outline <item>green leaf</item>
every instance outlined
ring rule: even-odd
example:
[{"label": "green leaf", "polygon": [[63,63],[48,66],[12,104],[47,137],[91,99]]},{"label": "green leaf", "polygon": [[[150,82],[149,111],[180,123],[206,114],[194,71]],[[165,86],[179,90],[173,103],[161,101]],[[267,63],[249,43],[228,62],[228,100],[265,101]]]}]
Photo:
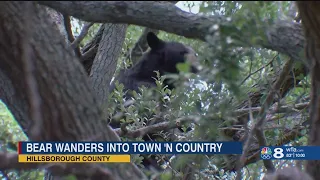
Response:
[{"label": "green leaf", "polygon": [[181,72],[186,72],[184,73],[190,72],[190,65],[187,63],[178,63],[177,65],[177,69]]}]

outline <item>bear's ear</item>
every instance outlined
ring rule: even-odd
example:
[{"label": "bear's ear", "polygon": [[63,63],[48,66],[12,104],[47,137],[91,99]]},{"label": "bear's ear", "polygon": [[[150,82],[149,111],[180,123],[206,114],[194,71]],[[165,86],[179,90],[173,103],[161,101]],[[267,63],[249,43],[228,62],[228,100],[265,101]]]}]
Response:
[{"label": "bear's ear", "polygon": [[162,48],[165,43],[165,42],[160,39],[152,32],[148,32],[147,36],[147,40],[148,44],[151,49],[156,49],[154,50]]}]

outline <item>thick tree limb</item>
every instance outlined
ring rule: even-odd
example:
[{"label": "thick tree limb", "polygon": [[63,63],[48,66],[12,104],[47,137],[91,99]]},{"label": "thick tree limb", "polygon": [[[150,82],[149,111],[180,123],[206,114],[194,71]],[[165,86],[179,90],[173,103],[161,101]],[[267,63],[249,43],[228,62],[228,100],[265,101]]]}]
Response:
[{"label": "thick tree limb", "polygon": [[[194,14],[183,11],[172,4],[168,3],[133,1],[110,1],[106,2],[94,1],[90,2],[86,1],[39,1],[38,3],[55,9],[61,12],[89,22],[120,23],[132,24],[151,28],[161,30],[183,36],[189,38],[199,39],[205,41],[210,28],[212,25],[219,24],[225,20],[220,16],[210,16]],[[286,22],[280,22],[272,27],[267,27],[265,31],[268,41],[260,45],[266,48],[274,50],[288,55],[295,60],[301,61],[301,52],[303,52],[303,47],[304,39],[302,29],[300,23]]]},{"label": "thick tree limb", "polygon": [[[214,24],[220,22],[215,19],[209,17],[190,14],[181,10],[173,4],[151,1],[133,1],[129,2],[121,1],[115,1],[101,2],[97,1],[91,2],[89,1],[85,2],[65,1],[47,2],[39,1],[38,3],[45,5],[64,13],[89,22],[110,23],[120,23],[133,24],[166,31],[190,38],[198,38],[204,40],[209,28]],[[200,25],[203,27],[198,27]]]},{"label": "thick tree limb", "polygon": [[90,75],[90,81],[92,85],[94,91],[98,98],[99,105],[106,104],[109,93],[109,88],[111,80],[114,74],[120,53],[122,49],[125,38],[127,28],[127,24],[111,24],[107,23],[103,25],[104,29],[101,41],[99,43],[98,51],[94,59],[94,62],[91,68]]}]

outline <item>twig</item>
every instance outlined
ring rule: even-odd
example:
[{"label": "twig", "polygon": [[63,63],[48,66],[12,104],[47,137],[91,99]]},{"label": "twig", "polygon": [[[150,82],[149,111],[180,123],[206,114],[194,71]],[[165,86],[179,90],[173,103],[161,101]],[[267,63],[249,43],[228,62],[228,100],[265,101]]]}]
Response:
[{"label": "twig", "polygon": [[264,65],[260,68],[253,72],[251,72],[251,71],[250,69],[250,74],[240,83],[241,85],[249,78],[254,74],[260,71],[272,63],[274,60],[279,54],[279,52],[277,55],[273,57],[273,59],[268,62],[268,63]]}]

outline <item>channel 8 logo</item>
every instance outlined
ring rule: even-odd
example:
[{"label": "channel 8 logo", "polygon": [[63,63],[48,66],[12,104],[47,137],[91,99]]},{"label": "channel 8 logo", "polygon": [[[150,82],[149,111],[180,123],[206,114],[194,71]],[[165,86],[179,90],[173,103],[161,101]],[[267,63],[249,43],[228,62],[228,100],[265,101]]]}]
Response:
[{"label": "channel 8 logo", "polygon": [[283,149],[281,148],[274,148],[273,153],[272,152],[272,151],[269,147],[265,147],[261,149],[261,154],[260,152],[261,159],[270,159],[272,158],[272,154],[273,156],[274,158],[279,159],[280,159],[284,157]]},{"label": "channel 8 logo", "polygon": [[274,150],[273,157],[277,159],[280,159],[284,157],[283,150],[282,148],[275,148]]}]

